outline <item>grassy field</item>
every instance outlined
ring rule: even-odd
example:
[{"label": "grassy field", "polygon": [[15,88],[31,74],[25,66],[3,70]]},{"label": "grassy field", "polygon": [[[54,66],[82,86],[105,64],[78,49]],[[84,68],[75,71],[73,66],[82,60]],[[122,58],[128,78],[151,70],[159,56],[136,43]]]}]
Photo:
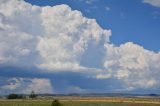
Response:
[{"label": "grassy field", "polygon": [[[69,98],[59,98],[60,102],[64,105],[62,106],[160,106],[160,102],[159,99],[149,98],[119,98],[95,98],[91,97],[89,98],[85,98],[81,97],[83,98],[73,98],[75,99]],[[0,100],[0,106],[51,106],[51,104],[52,100]]]}]

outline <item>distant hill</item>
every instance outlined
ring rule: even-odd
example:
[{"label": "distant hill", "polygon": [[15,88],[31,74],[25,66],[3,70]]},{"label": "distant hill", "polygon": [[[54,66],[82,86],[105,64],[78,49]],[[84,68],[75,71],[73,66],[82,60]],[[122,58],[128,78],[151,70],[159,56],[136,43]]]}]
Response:
[{"label": "distant hill", "polygon": [[160,97],[160,94],[131,94],[127,93],[129,94],[125,93],[127,94],[123,93],[88,93],[84,94],[76,93],[71,93],[69,94],[37,94],[40,96],[100,96],[115,97],[121,97],[119,96],[126,97],[136,97],[145,96]]}]

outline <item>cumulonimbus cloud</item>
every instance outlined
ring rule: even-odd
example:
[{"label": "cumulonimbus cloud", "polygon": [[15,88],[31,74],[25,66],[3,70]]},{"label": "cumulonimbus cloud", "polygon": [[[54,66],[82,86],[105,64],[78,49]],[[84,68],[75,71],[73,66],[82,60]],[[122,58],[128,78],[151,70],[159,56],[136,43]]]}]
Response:
[{"label": "cumulonimbus cloud", "polygon": [[[109,43],[109,38],[111,34],[111,31],[106,29],[102,29],[97,23],[95,19],[89,19],[83,16],[81,12],[76,10],[72,10],[69,6],[64,4],[51,7],[49,6],[41,7],[32,5],[24,1],[12,0],[1,0],[0,3],[0,64],[2,65],[28,67],[37,67],[44,70],[50,70],[51,72],[60,71],[72,71],[81,72],[81,70],[86,69],[86,74],[93,76],[94,78],[101,79],[115,78],[118,80],[122,80],[128,88],[148,88],[160,86],[159,78],[158,78],[160,70],[160,53],[156,53],[152,51],[147,50],[140,46],[130,42],[123,44],[119,46],[115,46]],[[85,51],[91,46],[100,45],[105,55],[101,61],[104,61],[103,67],[101,69],[97,68],[96,71],[91,71],[91,69],[81,64],[82,55],[85,55]]]},{"label": "cumulonimbus cloud", "polygon": [[30,66],[31,65],[35,65],[41,68],[51,70],[76,70],[83,69],[83,66],[80,66],[80,62],[82,54],[84,53],[87,48],[89,43],[92,42],[99,43],[101,39],[106,39],[106,42],[109,42],[110,30],[104,30],[98,25],[94,19],[88,19],[82,16],[81,12],[76,10],[72,11],[70,7],[66,5],[60,5],[52,7],[46,6],[48,7],[43,7],[33,6],[23,1],[17,1],[11,0],[9,1],[5,1],[0,5],[0,9],[1,16],[0,14],[1,26],[1,46],[0,63],[5,63],[16,64],[20,63],[24,65],[24,66],[31,62]]}]

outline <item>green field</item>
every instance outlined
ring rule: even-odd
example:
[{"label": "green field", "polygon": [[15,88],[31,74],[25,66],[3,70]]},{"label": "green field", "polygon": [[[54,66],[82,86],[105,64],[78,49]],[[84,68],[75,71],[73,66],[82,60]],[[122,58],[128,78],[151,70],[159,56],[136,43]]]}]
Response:
[{"label": "green field", "polygon": [[[62,106],[160,106],[160,104],[148,103],[135,103],[119,102],[109,102],[95,101],[97,102],[93,101],[87,101],[89,102],[85,101],[62,101],[60,102],[64,105]],[[23,100],[19,101],[0,101],[0,106],[51,106],[51,101],[43,100],[30,101],[28,100]]]}]

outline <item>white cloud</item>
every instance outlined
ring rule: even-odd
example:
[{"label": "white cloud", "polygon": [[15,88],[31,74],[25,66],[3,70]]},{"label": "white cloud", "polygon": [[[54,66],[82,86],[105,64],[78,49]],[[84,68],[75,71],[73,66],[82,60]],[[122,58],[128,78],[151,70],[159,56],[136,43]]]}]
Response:
[{"label": "white cloud", "polygon": [[76,70],[85,69],[80,64],[81,57],[86,50],[90,42],[95,42],[93,43],[98,44],[102,39],[106,39],[106,42],[109,42],[110,30],[105,30],[100,27],[94,19],[90,19],[83,17],[82,13],[76,10],[73,11],[69,6],[65,5],[59,5],[51,7],[49,6],[43,7],[33,6],[23,1],[7,0],[9,1],[4,1],[0,5],[0,44],[1,42],[0,49],[1,53],[0,54],[0,64],[19,65],[28,66],[32,65],[40,68],[54,71],[55,70]]},{"label": "white cloud", "polygon": [[151,5],[156,7],[160,7],[160,0],[143,0],[143,2]]},{"label": "white cloud", "polygon": [[[106,69],[106,70],[112,70],[113,71],[109,71],[110,74],[112,74],[112,77],[114,77],[120,80],[124,81],[124,82],[128,87],[137,88],[150,88],[158,86],[160,86],[159,78],[160,66],[160,53],[157,53],[147,50],[140,46],[132,43],[133,42],[130,42],[123,44],[118,47],[109,44],[105,44],[106,52],[106,57],[105,61],[104,66]],[[107,73],[108,75],[108,71],[106,71],[106,75]]]},{"label": "white cloud", "polygon": [[[130,42],[123,44],[118,47],[111,44],[108,44],[111,31],[103,29],[97,24],[96,20],[87,18],[82,15],[82,13],[76,10],[71,10],[70,6],[64,5],[59,5],[51,7],[49,6],[43,7],[33,6],[23,1],[7,0],[1,0],[0,3],[0,64],[19,66],[36,66],[36,67],[55,72],[56,71],[74,71],[81,72],[81,70],[88,69],[84,74],[90,75],[98,79],[116,78],[118,80],[122,80],[128,88],[149,88],[154,87],[160,85],[159,73],[160,69],[160,53],[157,53],[147,50],[140,46]],[[104,41],[105,44],[102,50],[106,50],[106,55],[104,59],[104,69],[90,69],[80,64],[82,57],[90,45],[99,45],[103,46]],[[51,89],[51,85],[49,80],[41,79],[32,79],[32,83],[28,84],[27,92],[33,88],[37,88],[36,92],[42,92],[46,87],[40,87],[41,83],[46,83],[47,88]],[[4,86],[4,88],[15,89],[19,86],[19,82],[16,84],[11,84]],[[75,89],[79,89],[76,86]]]},{"label": "white cloud", "polygon": [[[0,63],[2,64],[15,65],[19,64],[20,65],[30,66],[28,65],[34,64],[34,57],[31,56],[36,54],[35,45],[36,47],[36,39],[34,34],[33,36],[32,25],[32,21],[37,22],[38,19],[32,19],[34,15],[35,11],[32,12],[34,12],[32,16],[32,14],[28,12],[31,5],[28,6],[28,5],[22,2],[14,1],[12,0],[8,1],[7,0],[0,4],[0,46],[0,48],[1,53],[0,54]],[[30,11],[32,10],[31,8]]]},{"label": "white cloud", "polygon": [[[10,78],[6,80],[8,81],[4,81],[5,83],[5,84],[0,86],[0,91],[1,89],[0,93],[13,93],[11,92],[19,93],[30,94],[32,90],[33,91],[36,93],[44,94],[45,93],[53,93],[53,90],[52,85],[49,79],[39,78],[32,78],[34,79],[28,78],[20,78],[14,77],[16,78]],[[3,78],[1,77],[1,79],[5,79]]]},{"label": "white cloud", "polygon": [[105,38],[109,39],[110,31],[105,30],[101,29],[99,25],[97,24],[95,20],[91,19],[88,19],[82,16],[82,14],[78,11],[72,11],[69,6],[63,5],[59,5],[61,6],[49,7],[44,7],[42,10],[42,21],[43,19],[42,25],[44,26],[45,30],[45,35],[46,36],[40,37],[37,49],[42,57],[44,62],[39,66],[41,67],[51,69],[59,69],[57,68],[63,69],[61,70],[68,69],[75,70],[79,68],[80,60],[82,54],[84,53],[88,46],[89,42],[93,41],[98,43],[101,39],[107,37]]}]

